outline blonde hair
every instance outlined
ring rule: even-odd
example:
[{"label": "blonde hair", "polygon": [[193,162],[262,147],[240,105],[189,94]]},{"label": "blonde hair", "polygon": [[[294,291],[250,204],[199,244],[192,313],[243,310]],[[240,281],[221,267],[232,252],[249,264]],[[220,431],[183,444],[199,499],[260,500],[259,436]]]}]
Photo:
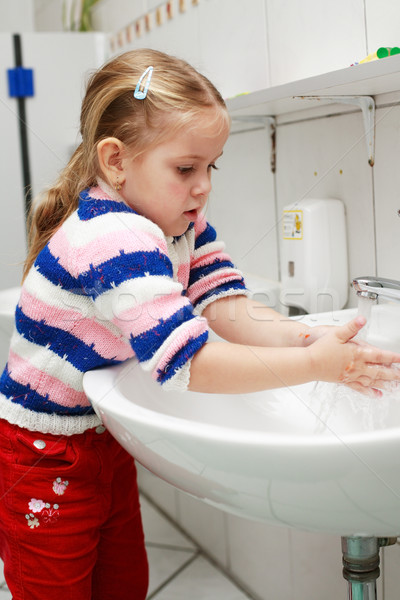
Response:
[{"label": "blonde hair", "polygon": [[[229,119],[224,100],[213,84],[185,61],[151,49],[141,49],[127,52],[111,60],[90,77],[82,104],[80,123],[81,142],[54,185],[34,201],[28,218],[29,234],[29,248],[24,267],[24,279],[40,252],[60,225],[76,210],[79,200],[79,193],[88,186],[94,185],[101,172],[97,156],[97,145],[103,139],[110,137],[118,138],[133,156],[137,156],[171,136],[181,127],[195,125],[200,113],[207,108],[219,108],[214,117],[221,119],[221,127],[226,126]],[[135,99],[133,93],[140,77],[149,65],[154,67],[150,86],[145,100]]]}]

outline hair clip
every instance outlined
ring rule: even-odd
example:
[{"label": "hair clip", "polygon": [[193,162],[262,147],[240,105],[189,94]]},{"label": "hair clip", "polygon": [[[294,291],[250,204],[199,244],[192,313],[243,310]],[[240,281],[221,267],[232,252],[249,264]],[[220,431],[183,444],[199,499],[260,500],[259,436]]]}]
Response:
[{"label": "hair clip", "polygon": [[[134,96],[136,99],[143,100],[146,98],[152,75],[153,71],[153,66],[149,66],[144,72],[141,76],[137,84],[134,92]],[[144,83],[143,85],[143,80],[145,80]],[[146,75],[147,79],[145,81]]]}]

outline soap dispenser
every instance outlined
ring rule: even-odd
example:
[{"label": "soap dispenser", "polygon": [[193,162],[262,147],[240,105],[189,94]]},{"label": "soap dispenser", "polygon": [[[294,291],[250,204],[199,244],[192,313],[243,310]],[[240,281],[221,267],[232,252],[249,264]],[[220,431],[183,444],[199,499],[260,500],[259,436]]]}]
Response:
[{"label": "soap dispenser", "polygon": [[324,312],[344,308],[348,298],[348,268],[345,211],[343,203],[340,199],[305,199],[283,209],[282,241],[281,250],[282,290],[281,300],[286,306],[297,308],[290,314]]}]

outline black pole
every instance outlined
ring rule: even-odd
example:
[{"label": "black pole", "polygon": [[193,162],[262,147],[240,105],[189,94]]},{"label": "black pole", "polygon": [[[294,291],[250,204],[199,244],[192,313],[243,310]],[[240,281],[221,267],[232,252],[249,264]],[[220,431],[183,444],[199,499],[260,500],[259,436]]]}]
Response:
[{"label": "black pole", "polygon": [[[18,117],[19,125],[20,143],[22,164],[23,184],[23,190],[25,202],[25,207],[26,215],[28,215],[32,201],[32,194],[29,157],[28,144],[28,134],[26,114],[25,103],[25,97],[17,97]],[[15,66],[18,67],[23,67],[21,36],[18,34],[14,34],[13,37],[14,46]]]}]

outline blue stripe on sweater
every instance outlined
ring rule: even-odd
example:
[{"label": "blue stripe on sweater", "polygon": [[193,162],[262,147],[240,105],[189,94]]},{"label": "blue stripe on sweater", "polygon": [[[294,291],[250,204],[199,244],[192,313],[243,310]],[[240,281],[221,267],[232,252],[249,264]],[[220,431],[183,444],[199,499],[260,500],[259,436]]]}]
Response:
[{"label": "blue stripe on sweater", "polygon": [[83,373],[100,365],[119,364],[121,361],[113,359],[106,360],[94,350],[94,342],[89,346],[70,333],[63,330],[46,324],[45,320],[36,321],[28,317],[23,312],[19,305],[16,310],[16,327],[18,332],[29,341],[42,347],[46,347],[52,352],[62,358],[66,358],[75,368]]},{"label": "blue stripe on sweater", "polygon": [[92,407],[82,406],[66,407],[50,401],[48,395],[42,396],[29,385],[24,385],[16,382],[11,378],[11,373],[6,366],[0,379],[0,391],[8,398],[15,403],[20,405],[27,409],[37,412],[41,412],[49,414],[56,413],[60,415],[77,416],[81,416],[95,413]]},{"label": "blue stripe on sweater", "polygon": [[213,242],[215,241],[217,237],[216,231],[208,222],[206,228],[199,236],[198,236],[195,242],[195,249],[199,248],[207,243]]},{"label": "blue stripe on sweater", "polygon": [[192,269],[190,273],[189,286],[193,285],[195,283],[199,280],[207,275],[216,271],[220,269],[231,268],[235,268],[232,262],[228,260],[222,260],[216,259],[213,263]]},{"label": "blue stripe on sweater", "polygon": [[117,213],[130,213],[137,214],[135,211],[123,202],[113,200],[95,199],[90,196],[89,193],[90,188],[86,188],[79,196],[80,200],[77,213],[80,220],[83,221],[87,221],[110,212]]},{"label": "blue stripe on sweater", "polygon": [[52,255],[49,249],[46,245],[36,259],[35,265],[39,272],[54,284],[66,290],[79,295],[89,295],[94,299],[103,293],[127,280],[148,275],[164,276],[173,277],[173,268],[170,259],[157,248],[151,251],[143,251],[126,253],[122,250],[115,256],[95,267],[91,266],[89,270],[83,273],[79,277],[75,278],[59,264],[59,258]]},{"label": "blue stripe on sweater", "polygon": [[184,306],[166,320],[159,319],[157,326],[136,336],[131,335],[130,342],[137,358],[140,362],[150,360],[174,330],[185,322],[187,322],[194,318],[192,306]]},{"label": "blue stripe on sweater", "polygon": [[47,244],[41,251],[37,257],[34,264],[38,271],[42,275],[52,283],[57,286],[59,285],[64,289],[78,293],[84,293],[81,288],[79,280],[75,278],[59,264],[59,257],[54,257]]},{"label": "blue stripe on sweater", "polygon": [[173,277],[173,269],[172,264],[169,258],[157,248],[151,251],[142,251],[126,253],[121,249],[118,255],[95,267],[91,266],[90,270],[80,275],[79,280],[83,289],[94,299],[102,293],[119,285],[123,282],[140,277],[151,276],[162,276]]},{"label": "blue stripe on sweater", "polygon": [[222,284],[207,292],[198,298],[194,305],[195,306],[200,304],[205,300],[211,297],[215,296],[214,300],[218,300],[218,296],[227,292],[237,290],[245,291],[246,287],[243,279],[240,280],[230,281],[226,283]]},{"label": "blue stripe on sweater", "polygon": [[190,339],[180,351],[176,353],[172,360],[169,362],[163,370],[157,370],[158,374],[157,381],[162,384],[172,378],[180,368],[190,360],[194,355],[206,342],[208,338],[208,331],[202,332],[202,334],[195,338]]}]

